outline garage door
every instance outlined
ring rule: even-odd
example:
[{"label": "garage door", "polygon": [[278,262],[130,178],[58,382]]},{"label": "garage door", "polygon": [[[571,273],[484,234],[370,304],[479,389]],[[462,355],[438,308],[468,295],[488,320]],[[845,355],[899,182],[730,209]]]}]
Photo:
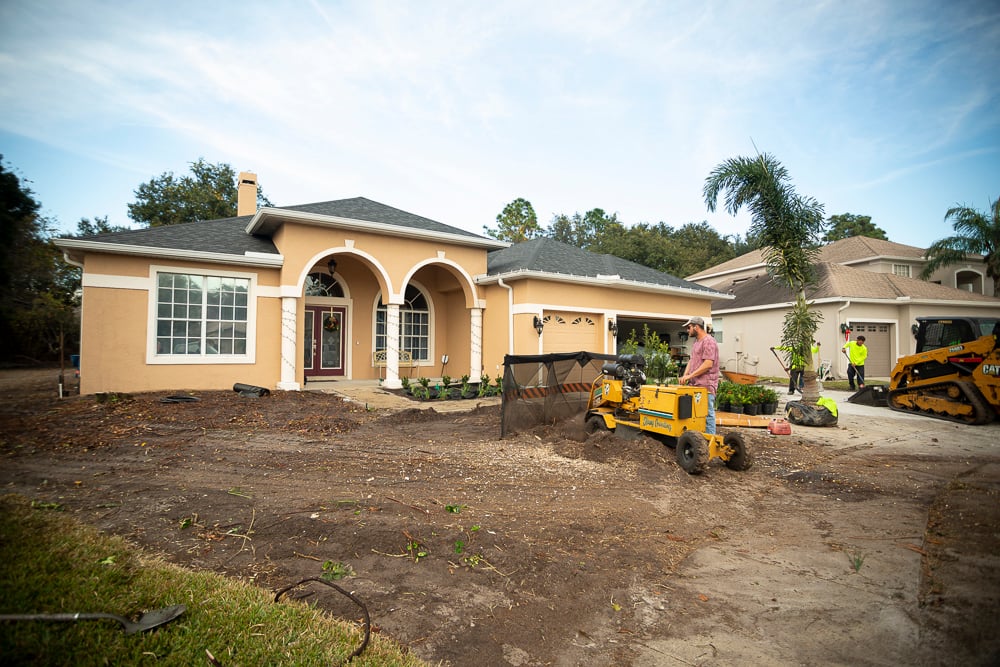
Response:
[{"label": "garage door", "polygon": [[603,352],[603,345],[599,339],[600,329],[597,325],[597,321],[590,315],[566,312],[546,312],[543,318],[544,325],[543,334],[543,349],[544,353],[585,351],[598,352]]},{"label": "garage door", "polygon": [[851,340],[856,340],[858,335],[863,335],[866,339],[865,343],[869,350],[865,366],[866,377],[877,378],[888,378],[896,360],[891,358],[891,352],[890,325],[883,323],[852,322]]}]

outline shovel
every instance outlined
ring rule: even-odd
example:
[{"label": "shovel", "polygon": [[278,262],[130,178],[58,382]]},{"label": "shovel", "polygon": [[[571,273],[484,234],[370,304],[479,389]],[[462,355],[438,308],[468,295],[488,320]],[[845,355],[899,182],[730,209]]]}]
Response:
[{"label": "shovel", "polygon": [[779,362],[779,364],[782,368],[785,373],[790,377],[789,369],[785,367],[784,363],[774,348],[771,348],[771,350],[774,355]]},{"label": "shovel", "polygon": [[154,610],[145,613],[135,622],[131,621],[124,617],[108,613],[65,613],[43,614],[0,614],[0,621],[64,621],[73,622],[83,620],[111,619],[121,624],[124,629],[124,633],[128,635],[151,630],[170,622],[186,612],[186,606],[182,604]]}]

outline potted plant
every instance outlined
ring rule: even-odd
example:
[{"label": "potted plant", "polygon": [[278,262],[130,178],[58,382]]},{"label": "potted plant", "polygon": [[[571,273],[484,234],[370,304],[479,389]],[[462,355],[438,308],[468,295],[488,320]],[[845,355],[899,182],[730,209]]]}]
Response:
[{"label": "potted plant", "polygon": [[778,394],[774,389],[768,388],[763,389],[763,414],[771,415],[776,414],[778,405]]},{"label": "potted plant", "polygon": [[743,414],[745,405],[747,385],[731,383],[730,388],[730,412],[737,414]]},{"label": "potted plant", "polygon": [[760,414],[761,393],[762,389],[759,385],[745,385],[746,389],[743,395],[743,408],[744,414],[752,415],[756,415]]},{"label": "potted plant", "polygon": [[733,384],[724,380],[719,385],[716,395],[716,410],[724,412],[730,412],[734,397],[735,392]]}]

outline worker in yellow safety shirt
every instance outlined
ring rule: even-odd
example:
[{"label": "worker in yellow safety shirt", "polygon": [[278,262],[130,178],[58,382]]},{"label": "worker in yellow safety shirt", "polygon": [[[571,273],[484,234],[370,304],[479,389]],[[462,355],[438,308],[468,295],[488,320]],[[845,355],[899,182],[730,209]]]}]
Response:
[{"label": "worker in yellow safety shirt", "polygon": [[853,391],[855,390],[855,376],[857,379],[858,388],[862,390],[865,386],[864,376],[865,372],[865,364],[868,353],[868,349],[865,344],[866,337],[859,335],[855,341],[850,341],[845,344],[842,349],[849,362],[848,375],[849,388]]}]

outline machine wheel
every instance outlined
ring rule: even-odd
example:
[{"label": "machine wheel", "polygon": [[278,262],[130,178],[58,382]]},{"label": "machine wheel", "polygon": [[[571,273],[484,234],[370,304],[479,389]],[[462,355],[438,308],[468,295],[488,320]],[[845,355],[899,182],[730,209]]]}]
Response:
[{"label": "machine wheel", "polygon": [[744,439],[742,435],[735,432],[726,434],[723,441],[725,445],[730,447],[735,451],[729,459],[725,461],[725,465],[729,468],[733,470],[741,471],[749,469],[753,463],[752,457],[749,451],[746,447]]},{"label": "machine wheel", "polygon": [[707,465],[709,458],[709,450],[707,441],[702,433],[695,431],[685,431],[678,440],[676,451],[676,459],[681,468],[690,474],[700,474]]},{"label": "machine wheel", "polygon": [[585,421],[585,431],[588,435],[600,432],[608,432],[609,430],[603,416],[599,415],[592,415]]}]

